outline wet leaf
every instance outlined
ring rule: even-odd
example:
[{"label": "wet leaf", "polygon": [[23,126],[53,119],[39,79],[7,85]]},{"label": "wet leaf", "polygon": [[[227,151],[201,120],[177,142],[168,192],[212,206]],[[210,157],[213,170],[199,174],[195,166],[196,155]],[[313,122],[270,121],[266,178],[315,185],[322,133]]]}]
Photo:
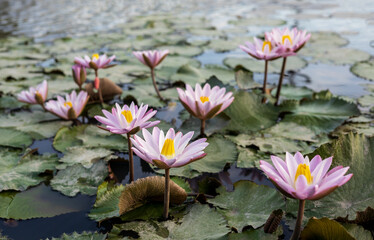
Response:
[{"label": "wet leaf", "polygon": [[62,214],[82,211],[88,206],[78,198],[68,200],[59,193],[51,190],[47,186],[41,185],[19,193],[12,191],[0,192],[0,217],[8,219],[21,219],[42,218],[51,217]]},{"label": "wet leaf", "polygon": [[88,169],[91,168],[93,164],[102,158],[105,158],[105,160],[108,160],[115,156],[111,156],[112,152],[112,151],[102,148],[91,149],[80,146],[76,146],[78,147],[72,147],[68,148],[64,155],[59,161],[61,164],[56,168],[60,169],[64,169],[68,167],[72,166],[76,164],[81,164],[83,167]]},{"label": "wet leaf", "polygon": [[[106,234],[104,234],[96,232],[85,232],[85,231],[81,233],[73,232],[72,234],[68,234],[64,233],[61,237],[57,238],[51,238],[51,240],[105,240],[106,238]],[[49,238],[45,239],[48,240],[49,240]]]},{"label": "wet leaf", "polygon": [[0,137],[0,146],[5,146],[19,148],[24,148],[32,144],[32,139],[30,135],[26,133],[12,129],[8,128],[0,128],[0,135],[4,137]]},{"label": "wet leaf", "polygon": [[280,227],[278,227],[277,231],[274,233],[273,234],[265,233],[263,228],[247,230],[241,233],[233,233],[229,234],[229,240],[245,240],[249,239],[274,240],[278,240],[280,235],[282,234],[282,228]]},{"label": "wet leaf", "polygon": [[280,193],[275,189],[262,185],[258,185],[249,181],[239,181],[234,184],[235,192],[226,192],[222,186],[220,190],[220,195],[207,201],[217,207],[221,208],[220,212],[224,215],[228,222],[229,226],[233,227],[239,231],[237,232],[242,232],[242,229],[246,226],[251,226],[254,228],[258,228],[264,224],[273,210],[283,208],[284,206],[284,202]]},{"label": "wet leaf", "polygon": [[229,23],[235,25],[239,26],[243,26],[245,27],[249,25],[260,26],[280,26],[286,24],[286,21],[279,19],[265,18],[261,17],[251,18],[246,18],[238,17],[238,19],[229,21]]},{"label": "wet leaf", "polygon": [[372,60],[355,63],[351,68],[351,72],[360,77],[369,80],[374,81],[374,59]]},{"label": "wet leaf", "polygon": [[89,168],[84,168],[81,164],[77,164],[70,166],[65,169],[59,171],[50,182],[51,187],[55,190],[59,191],[65,195],[72,197],[79,193],[89,195],[93,195],[96,193],[97,187],[105,178],[108,174],[106,163],[104,161],[100,161],[95,163]]},{"label": "wet leaf", "polygon": [[48,170],[54,170],[58,160],[56,156],[54,155],[47,154],[39,156],[30,154],[22,158],[22,152],[17,150],[1,149],[0,154],[0,191],[7,190],[17,190],[22,191],[26,189],[30,186],[34,186],[38,184],[44,180],[40,177],[38,175]]},{"label": "wet leaf", "polygon": [[301,240],[315,240],[313,239],[330,240],[338,239],[345,240],[353,240],[355,239],[342,225],[335,221],[327,218],[318,219],[314,218],[311,218],[308,223],[303,230],[301,234]]}]

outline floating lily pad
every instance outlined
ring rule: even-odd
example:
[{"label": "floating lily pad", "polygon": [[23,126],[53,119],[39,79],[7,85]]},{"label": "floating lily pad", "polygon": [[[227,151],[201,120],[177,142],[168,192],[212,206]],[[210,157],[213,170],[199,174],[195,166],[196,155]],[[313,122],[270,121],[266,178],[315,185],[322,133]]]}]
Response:
[{"label": "floating lily pad", "polygon": [[3,136],[0,140],[0,146],[5,146],[19,148],[24,148],[32,144],[32,139],[30,135],[26,133],[12,129],[8,128],[0,128],[0,135]]},{"label": "floating lily pad", "polygon": [[353,65],[350,70],[351,70],[351,72],[360,77],[369,80],[374,81],[374,59],[367,61],[359,62]]},{"label": "floating lily pad", "polygon": [[197,240],[204,239],[209,240],[218,239],[226,235],[231,230],[226,226],[226,222],[222,216],[218,212],[206,205],[194,204],[186,215],[180,220],[180,225],[172,221],[158,222],[151,221],[147,222],[142,221],[138,222],[131,222],[123,224],[119,224],[115,225],[109,235],[109,239],[115,239],[122,231],[131,230],[137,232],[141,239],[173,239],[177,240],[182,239]]},{"label": "floating lily pad", "polygon": [[355,104],[348,102],[339,98],[334,97],[329,100],[317,100],[303,101],[297,106],[292,110],[290,114],[287,114],[283,120],[285,122],[292,122],[298,124],[298,125],[307,127],[314,131],[316,134],[323,133],[327,133],[333,130],[340,125],[351,116],[356,116],[360,114],[359,110]]},{"label": "floating lily pad", "polygon": [[[64,233],[61,237],[57,238],[51,238],[51,240],[105,240],[106,238],[106,234],[99,233],[95,232],[85,232],[85,231],[81,233],[73,232],[72,234],[68,234]],[[45,239],[48,240],[49,240],[49,238]]]},{"label": "floating lily pad", "polygon": [[168,54],[173,55],[180,55],[184,56],[191,57],[199,55],[203,53],[203,50],[200,48],[192,46],[187,46],[179,45],[181,46],[175,45],[177,46],[163,46],[159,49],[167,49],[171,52]]},{"label": "floating lily pad", "polygon": [[261,97],[254,94],[242,91],[238,91],[234,96],[235,98],[234,102],[225,110],[225,114],[230,117],[230,121],[226,129],[233,131],[242,132],[247,132],[256,131],[267,128],[275,124],[278,118],[279,109],[270,104],[263,104]]},{"label": "floating lily pad", "polygon": [[38,184],[44,180],[40,177],[38,175],[48,170],[54,170],[58,160],[56,156],[48,154],[38,156],[30,154],[24,157],[21,156],[21,152],[17,150],[1,149],[0,154],[0,191],[7,190],[17,190],[22,191],[26,189],[30,186],[34,186]]},{"label": "floating lily pad", "polygon": [[316,239],[331,240],[335,239],[348,240],[353,240],[355,239],[342,225],[335,221],[327,218],[318,219],[314,218],[311,218],[308,223],[303,230],[300,236],[302,240],[312,240]]},{"label": "floating lily pad", "polygon": [[78,134],[82,134],[87,127],[87,125],[80,125],[82,126],[68,127],[64,127],[59,130],[56,135],[53,142],[53,147],[57,150],[61,152],[63,152],[69,147],[77,146],[82,145],[82,141],[76,138]]},{"label": "floating lily pad", "polygon": [[[312,99],[314,93],[311,89],[304,87],[300,88],[287,85],[284,86],[282,86],[281,92],[281,96],[286,98],[287,99],[291,99],[300,100],[304,98]],[[271,93],[271,94],[275,96],[276,94],[276,88],[274,88]]]},{"label": "floating lily pad", "polygon": [[342,223],[343,227],[356,239],[363,240],[372,240],[373,238],[370,232],[370,231],[364,229],[362,226],[354,224]]},{"label": "floating lily pad", "polygon": [[312,58],[307,61],[313,63],[319,63],[340,65],[349,64],[353,64],[357,62],[369,60],[370,56],[371,55],[366,52],[355,49],[345,48],[337,48],[322,46],[324,47],[316,47],[304,49],[301,53],[303,55]]},{"label": "floating lily pad", "polygon": [[249,181],[239,181],[234,184],[235,192],[226,192],[222,186],[220,190],[220,195],[213,199],[209,199],[208,202],[222,209],[223,210],[218,210],[224,215],[228,222],[229,226],[233,227],[241,233],[245,226],[251,226],[254,228],[258,228],[264,224],[273,210],[279,209],[284,207],[284,202],[280,193],[273,188],[262,185],[258,185]]},{"label": "floating lily pad", "polygon": [[32,138],[37,140],[54,137],[60,128],[62,127],[71,125],[71,121],[53,121],[49,122],[45,122],[36,124],[24,125],[16,127],[16,129],[29,134]]},{"label": "floating lily pad", "polygon": [[255,149],[246,148],[238,146],[238,149],[239,153],[236,166],[240,168],[252,168],[254,167],[259,168],[260,164],[259,161],[262,160],[269,161],[270,157],[269,155],[260,151],[254,150]]},{"label": "floating lily pad", "polygon": [[112,186],[108,185],[108,182],[104,182],[98,187],[96,201],[88,216],[92,219],[97,221],[101,221],[105,219],[120,216],[119,211],[119,199],[121,194],[125,187],[122,185]]},{"label": "floating lily pad", "polygon": [[[264,71],[265,62],[263,61],[254,59],[249,57],[245,58],[239,58],[229,57],[225,59],[224,60],[224,64],[229,67],[233,69],[234,69],[238,66],[241,66],[250,71],[253,72],[263,73]],[[297,71],[307,66],[307,62],[301,58],[297,56],[287,57],[286,67],[286,71],[293,70],[293,71]],[[281,68],[283,59],[281,57],[280,59],[269,61],[268,66],[268,73],[280,73]]]},{"label": "floating lily pad", "polygon": [[281,227],[278,227],[278,228],[273,234],[265,233],[263,228],[247,230],[241,233],[233,233],[229,234],[229,240],[245,240],[249,239],[274,240],[278,240],[280,235],[282,235],[282,231]]},{"label": "floating lily pad", "polygon": [[348,40],[342,37],[337,33],[333,32],[313,32],[311,33],[312,35],[310,39],[309,39],[307,47],[312,49],[313,48],[324,48],[326,49],[332,47],[341,47],[346,45],[350,42]]},{"label": "floating lily pad", "polygon": [[77,164],[70,166],[65,169],[59,171],[50,182],[51,187],[55,190],[59,191],[64,194],[68,196],[74,196],[78,193],[89,195],[93,195],[96,193],[97,187],[105,178],[108,174],[107,166],[104,161],[100,161],[95,163],[89,168],[84,168],[81,164]]},{"label": "floating lily pad", "polygon": [[51,217],[62,214],[83,211],[88,206],[85,206],[86,203],[77,198],[66,201],[66,198],[57,192],[52,191],[44,185],[39,186],[20,193],[12,191],[0,192],[0,217],[8,219],[21,219],[42,218]]},{"label": "floating lily pad", "polygon": [[275,125],[265,130],[264,132],[272,135],[286,138],[296,140],[311,142],[317,142],[316,135],[308,126],[301,126],[293,122],[280,122]]},{"label": "floating lily pad", "polygon": [[229,24],[231,24],[239,26],[246,26],[250,25],[257,26],[280,26],[286,24],[286,21],[279,19],[265,18],[261,17],[251,18],[243,18],[241,17],[236,20],[233,20],[229,21]]},{"label": "floating lily pad", "polygon": [[65,152],[63,157],[59,160],[62,164],[61,164],[56,168],[60,169],[64,169],[67,167],[72,166],[76,164],[81,164],[83,167],[88,169],[92,167],[92,165],[100,159],[103,158],[106,160],[112,159],[111,158],[112,151],[103,148],[99,148],[91,149],[80,146],[75,146],[77,147],[71,147],[67,149],[67,152]]}]

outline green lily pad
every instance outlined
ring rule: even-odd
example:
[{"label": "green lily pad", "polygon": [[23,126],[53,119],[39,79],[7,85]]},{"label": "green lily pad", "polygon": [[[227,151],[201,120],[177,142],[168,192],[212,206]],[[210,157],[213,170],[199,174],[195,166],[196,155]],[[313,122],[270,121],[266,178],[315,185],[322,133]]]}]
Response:
[{"label": "green lily pad", "polygon": [[[287,98],[285,99],[291,99],[300,100],[304,98],[306,98],[310,99],[313,97],[313,93],[314,93],[311,89],[304,87],[300,88],[287,85],[283,86],[282,87],[280,96]],[[271,94],[275,96],[276,94],[276,88],[274,88],[271,93]]]},{"label": "green lily pad", "polygon": [[[252,72],[254,72],[263,73],[264,71],[265,62],[263,61],[254,59],[249,57],[245,58],[227,57],[229,58],[224,59],[224,64],[229,67],[233,69],[240,65],[246,69]],[[301,58],[297,56],[287,57],[286,67],[286,71],[293,70],[293,71],[297,71],[307,66],[307,62]],[[281,57],[280,59],[269,61],[268,66],[268,73],[280,73],[281,68],[283,59]]]},{"label": "green lily pad", "polygon": [[162,239],[182,239],[197,240],[204,239],[209,240],[218,239],[226,235],[231,230],[226,226],[226,222],[222,216],[218,212],[206,205],[194,204],[186,215],[180,220],[180,225],[172,221],[160,222],[149,221],[147,222],[142,221],[138,222],[132,222],[114,225],[113,229],[109,234],[108,239],[118,239],[119,235],[122,231],[131,230],[137,232],[141,239],[147,240]]},{"label": "green lily pad", "polygon": [[14,113],[15,114],[7,114],[9,115],[4,114],[0,115],[0,127],[4,128],[13,127],[26,126],[41,122],[44,122],[57,119],[57,117],[56,117],[50,113],[47,113],[37,110],[30,112],[23,111]]},{"label": "green lily pad", "polygon": [[119,199],[121,194],[125,187],[122,185],[112,186],[108,185],[108,182],[104,182],[98,187],[96,201],[93,207],[88,215],[90,219],[97,221],[101,221],[110,218],[115,217],[119,217]]},{"label": "green lily pad", "polygon": [[303,230],[301,234],[301,240],[315,240],[313,239],[330,240],[338,239],[345,240],[353,240],[355,239],[342,225],[335,221],[327,218],[318,219],[314,218],[311,218],[308,223]]},{"label": "green lily pad", "polygon": [[18,101],[15,97],[9,96],[2,96],[0,99],[0,109],[4,109],[8,108],[12,109],[16,108],[20,108],[26,105],[27,104]]},{"label": "green lily pad", "polygon": [[340,65],[349,64],[353,64],[357,62],[369,60],[370,56],[371,55],[366,52],[355,49],[345,48],[334,48],[332,47],[326,48],[326,46],[318,47],[314,46],[311,48],[307,48],[302,51],[301,50],[301,54],[308,57],[312,58],[307,60],[310,63],[317,63],[331,64]]},{"label": "green lily pad", "polygon": [[309,127],[305,126],[301,126],[293,122],[280,122],[275,125],[265,130],[264,132],[270,134],[274,136],[282,137],[295,140],[311,142],[317,142],[316,135]]},{"label": "green lily pad", "polygon": [[71,121],[53,121],[49,122],[46,122],[35,124],[24,125],[16,127],[16,129],[29,134],[32,138],[37,140],[54,137],[60,128],[62,127],[71,125]]},{"label": "green lily pad", "polygon": [[325,48],[326,49],[332,47],[341,47],[346,45],[350,42],[348,40],[342,37],[337,33],[333,32],[313,32],[311,33],[312,35],[310,39],[309,39],[307,47],[311,48],[311,49],[315,47],[321,48]]},{"label": "green lily pad", "polygon": [[256,26],[280,26],[286,24],[286,21],[279,19],[275,19],[259,17],[253,18],[246,18],[238,17],[238,19],[229,21],[229,24],[232,24],[238,26],[249,26],[251,25]]},{"label": "green lily pad", "polygon": [[70,166],[65,169],[59,171],[50,182],[51,187],[55,190],[59,191],[65,195],[72,197],[79,193],[89,195],[93,195],[96,193],[97,187],[105,178],[108,174],[107,167],[105,161],[100,161],[95,163],[89,168],[84,168],[81,164],[77,164]]},{"label": "green lily pad", "polygon": [[[137,99],[138,103],[143,103],[148,105],[151,107],[160,107],[164,106],[164,104],[158,97],[153,86],[151,85],[140,85],[142,86],[137,86],[134,90],[123,92],[121,97],[123,98],[128,96],[132,96]],[[161,97],[162,95],[162,91],[160,91]]]},{"label": "green lily pad", "polygon": [[246,148],[238,146],[237,147],[239,152],[236,166],[240,168],[252,168],[254,167],[259,168],[260,164],[259,162],[260,160],[269,161],[270,157],[268,154],[250,148]]},{"label": "green lily pad", "polygon": [[234,95],[235,99],[231,105],[224,111],[226,115],[230,117],[230,121],[226,129],[233,131],[240,132],[252,132],[267,128],[275,124],[278,118],[279,109],[270,104],[262,104],[262,100],[260,96],[255,95],[254,93],[250,93],[242,91],[239,91]]},{"label": "green lily pad", "polygon": [[258,83],[253,80],[253,73],[244,69],[242,69],[235,72],[235,79],[237,84],[240,89],[248,89],[262,87],[262,85]]},{"label": "green lily pad", "polygon": [[[205,134],[208,136],[221,131],[227,125],[229,121],[228,117],[223,114],[220,115],[206,121],[205,126]],[[193,131],[197,134],[200,132],[201,120],[196,118],[192,116],[189,117],[189,118],[185,120],[179,130],[183,132]]]},{"label": "green lily pad", "polygon": [[76,138],[78,134],[82,134],[87,127],[87,125],[79,125],[81,126],[68,127],[64,127],[59,130],[56,135],[53,142],[53,147],[57,150],[61,152],[63,152],[69,147],[78,146],[82,145],[82,141]]},{"label": "green lily pad", "polygon": [[[51,240],[105,240],[106,238],[106,234],[99,233],[95,232],[85,232],[85,231],[81,233],[73,232],[72,234],[68,234],[64,233],[61,237],[57,238],[51,238]],[[45,239],[48,240],[49,240],[49,238]]]},{"label": "green lily pad", "polygon": [[370,232],[370,231],[364,229],[362,226],[354,224],[343,223],[344,228],[356,239],[363,240],[372,240],[373,238]]},{"label": "green lily pad", "polygon": [[12,191],[0,192],[0,217],[8,219],[21,219],[42,218],[51,217],[63,214],[81,211],[87,207],[84,202],[77,198],[66,201],[66,198],[57,192],[52,191],[44,185],[39,186],[20,193]]},{"label": "green lily pad", "polygon": [[265,233],[263,228],[256,229],[252,229],[245,231],[241,233],[233,233],[229,234],[229,240],[243,240],[252,239],[271,240],[278,240],[280,235],[282,235],[282,229],[283,228],[279,227],[278,228],[273,234]]},{"label": "green lily pad", "polygon": [[102,148],[89,149],[81,146],[77,146],[75,147],[71,147],[67,149],[67,152],[65,152],[63,157],[59,160],[62,164],[61,164],[56,168],[60,169],[64,169],[68,167],[72,166],[76,164],[81,164],[83,167],[88,169],[92,167],[92,165],[100,159],[104,157],[106,161],[112,158],[112,151]]},{"label": "green lily pad", "polygon": [[0,138],[0,146],[5,146],[19,148],[24,148],[32,144],[32,139],[30,135],[26,133],[12,129],[8,128],[0,128],[0,135],[5,137]]},{"label": "green lily pad", "polygon": [[351,72],[360,77],[369,80],[374,81],[374,59],[370,60],[356,63],[350,68]]},{"label": "green lily pad", "polygon": [[314,131],[316,134],[323,133],[327,133],[333,130],[340,125],[351,116],[356,116],[360,114],[359,110],[355,104],[348,102],[339,98],[334,97],[329,100],[317,100],[303,101],[297,106],[292,110],[290,114],[287,114],[283,120],[285,122],[292,122],[298,124],[298,125],[307,127]]},{"label": "green lily pad", "polygon": [[9,190],[17,190],[22,191],[26,189],[30,186],[34,186],[38,184],[44,180],[40,177],[38,175],[48,170],[54,170],[58,160],[55,155],[46,154],[44,155],[38,156],[30,154],[24,157],[21,156],[21,152],[17,150],[1,149],[0,154],[0,191]]},{"label": "green lily pad", "polygon": [[175,45],[177,46],[163,46],[159,49],[167,49],[171,52],[168,54],[173,55],[180,55],[184,56],[191,57],[199,55],[203,53],[203,51],[201,48],[192,46],[185,46],[179,45],[181,46]]},{"label": "green lily pad", "polygon": [[252,226],[253,228],[257,228],[263,225],[271,214],[273,210],[283,208],[284,206],[284,202],[280,193],[275,189],[262,185],[258,185],[249,181],[239,181],[234,184],[235,192],[226,192],[223,186],[220,189],[220,195],[207,201],[217,207],[221,208],[220,212],[224,215],[228,222],[229,226],[233,227],[241,233],[245,226]]}]

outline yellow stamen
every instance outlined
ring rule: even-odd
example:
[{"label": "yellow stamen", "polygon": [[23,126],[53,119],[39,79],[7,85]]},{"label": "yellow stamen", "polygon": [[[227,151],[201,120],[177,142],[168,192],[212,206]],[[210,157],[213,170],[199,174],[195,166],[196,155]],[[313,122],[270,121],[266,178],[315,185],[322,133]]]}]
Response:
[{"label": "yellow stamen", "polygon": [[304,175],[306,179],[308,184],[311,184],[313,181],[313,177],[311,175],[310,167],[306,164],[299,164],[296,172],[295,179],[295,183],[297,179],[300,175]]},{"label": "yellow stamen", "polygon": [[209,97],[205,96],[201,96],[200,99],[202,103],[204,103],[208,101],[209,101]]},{"label": "yellow stamen", "polygon": [[288,35],[283,35],[282,38],[282,44],[284,45],[285,40],[288,39],[288,40],[292,46],[292,41],[290,36]]},{"label": "yellow stamen", "polygon": [[162,148],[161,154],[165,156],[166,158],[170,159],[174,157],[175,156],[174,139],[166,139]]},{"label": "yellow stamen", "polygon": [[269,52],[271,52],[271,42],[269,41],[264,41],[263,44],[262,49],[263,53],[267,44],[269,48]]},{"label": "yellow stamen", "polygon": [[123,116],[124,116],[127,122],[129,123],[133,121],[133,117],[131,111],[129,110],[125,110],[121,112]]},{"label": "yellow stamen", "polygon": [[72,103],[69,101],[67,102],[65,102],[64,105],[65,107],[68,106],[71,108],[72,107]]},{"label": "yellow stamen", "polygon": [[99,58],[99,54],[96,53],[92,55],[92,61],[94,59],[98,59]]}]

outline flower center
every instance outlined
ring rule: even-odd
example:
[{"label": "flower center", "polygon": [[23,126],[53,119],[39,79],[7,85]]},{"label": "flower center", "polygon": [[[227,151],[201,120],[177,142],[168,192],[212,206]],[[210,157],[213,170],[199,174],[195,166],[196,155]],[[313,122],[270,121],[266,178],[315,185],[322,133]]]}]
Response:
[{"label": "flower center", "polygon": [[266,47],[267,45],[270,53],[271,51],[271,42],[269,41],[264,41],[263,44],[262,48],[262,52],[264,52]]},{"label": "flower center", "polygon": [[288,35],[283,35],[282,38],[282,45],[284,45],[286,38],[288,40],[291,45],[292,45],[292,41],[290,36]]},{"label": "flower center", "polygon": [[202,103],[204,103],[208,101],[209,101],[209,97],[205,96],[201,96],[200,99]]},{"label": "flower center", "polygon": [[133,117],[131,111],[129,110],[125,110],[121,112],[123,116],[124,116],[127,122],[129,123],[133,121]]},{"label": "flower center", "polygon": [[92,55],[92,60],[97,59],[99,58],[99,54],[96,53]]},{"label": "flower center", "polygon": [[165,156],[166,158],[170,159],[174,157],[175,156],[174,139],[166,139],[162,148],[161,154]]},{"label": "flower center", "polygon": [[68,106],[71,108],[72,107],[72,103],[69,101],[67,102],[65,102],[64,105],[65,107]]},{"label": "flower center", "polygon": [[297,179],[300,175],[304,175],[306,179],[308,184],[311,184],[313,181],[313,177],[311,176],[311,172],[309,166],[306,164],[299,164],[296,172],[295,179],[295,183]]}]

